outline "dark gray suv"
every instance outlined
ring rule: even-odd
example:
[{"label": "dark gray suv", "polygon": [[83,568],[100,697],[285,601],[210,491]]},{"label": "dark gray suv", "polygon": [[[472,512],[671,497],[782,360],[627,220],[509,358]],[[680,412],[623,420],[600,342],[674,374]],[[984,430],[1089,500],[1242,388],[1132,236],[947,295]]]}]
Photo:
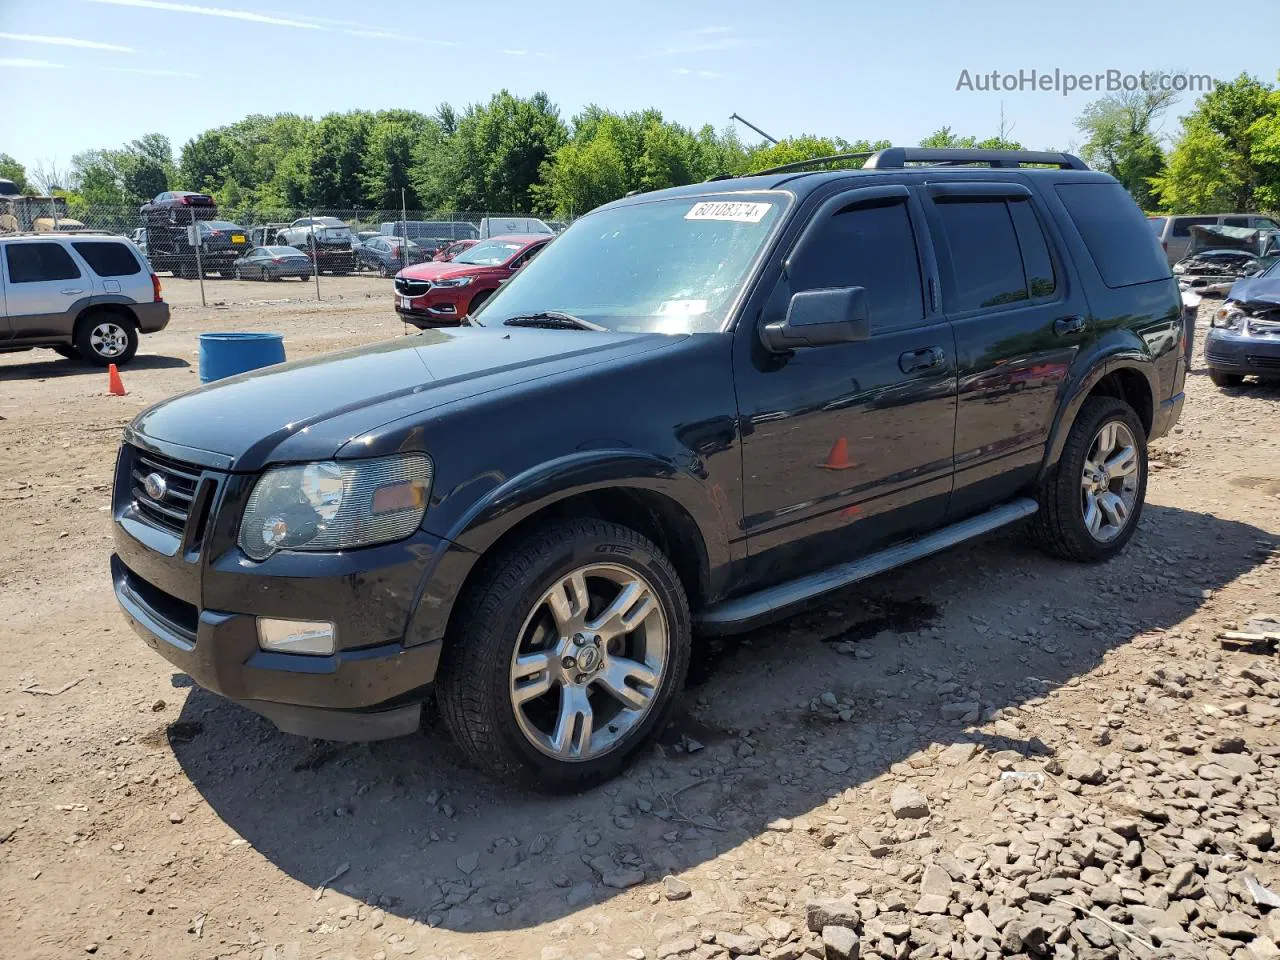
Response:
[{"label": "dark gray suv", "polygon": [[0,352],[46,347],[69,359],[77,356],[95,365],[126,364],[137,351],[139,334],[157,332],[168,324],[171,309],[162,299],[160,282],[134,244],[124,238],[106,234],[79,233],[66,235],[42,234],[0,236]]}]

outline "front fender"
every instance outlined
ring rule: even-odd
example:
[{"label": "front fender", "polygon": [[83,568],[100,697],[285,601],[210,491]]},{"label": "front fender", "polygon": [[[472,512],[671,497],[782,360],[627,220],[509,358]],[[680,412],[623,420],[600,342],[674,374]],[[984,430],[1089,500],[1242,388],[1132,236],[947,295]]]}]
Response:
[{"label": "front fender", "polygon": [[432,529],[428,510],[426,530],[450,543],[423,578],[407,631],[408,644],[443,638],[456,597],[478,561],[499,539],[525,520],[568,498],[601,490],[632,490],[660,495],[682,511],[701,539],[700,565],[714,580],[717,572],[726,571],[732,559],[730,539],[731,511],[728,499],[717,485],[707,483],[674,461],[633,449],[601,449],[572,453],[532,467],[490,489],[445,529]]}]

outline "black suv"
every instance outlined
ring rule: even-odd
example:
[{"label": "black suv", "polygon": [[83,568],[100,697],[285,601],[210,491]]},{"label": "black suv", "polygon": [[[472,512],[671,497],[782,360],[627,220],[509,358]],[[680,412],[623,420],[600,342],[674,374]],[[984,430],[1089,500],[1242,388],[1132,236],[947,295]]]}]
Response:
[{"label": "black suv", "polygon": [[574,789],[615,773],[661,728],[685,679],[693,633],[751,628],[832,590],[1023,519],[1049,552],[1082,562],[1109,559],[1132,537],[1145,501],[1148,439],[1165,434],[1182,409],[1186,332],[1177,283],[1141,212],[1117,182],[1066,154],[892,149],[873,154],[861,170],[812,171],[799,166],[625,198],[582,217],[491,298],[467,324],[239,376],[156,405],[127,427],[115,477],[115,594],[143,639],[201,685],[266,715],[285,731],[333,739],[382,738],[415,730],[429,685],[463,752],[493,774]]}]

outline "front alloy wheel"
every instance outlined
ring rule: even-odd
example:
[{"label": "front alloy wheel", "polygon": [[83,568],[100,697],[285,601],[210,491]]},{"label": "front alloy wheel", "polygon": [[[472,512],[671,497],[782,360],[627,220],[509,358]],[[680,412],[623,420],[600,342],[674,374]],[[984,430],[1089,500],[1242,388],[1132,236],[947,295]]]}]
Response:
[{"label": "front alloy wheel", "polygon": [[541,596],[522,626],[511,662],[510,693],[518,727],[532,745],[549,756],[566,761],[592,760],[609,752],[648,715],[668,659],[669,632],[654,589],[641,574],[616,564],[588,564],[560,579]]},{"label": "front alloy wheel", "polygon": [[666,722],[687,673],[691,632],[690,615],[684,588],[670,560],[651,541],[625,526],[585,517],[542,526],[485,559],[454,609],[436,681],[441,718],[467,757],[494,776],[553,790],[579,790],[616,774],[649,743]]}]

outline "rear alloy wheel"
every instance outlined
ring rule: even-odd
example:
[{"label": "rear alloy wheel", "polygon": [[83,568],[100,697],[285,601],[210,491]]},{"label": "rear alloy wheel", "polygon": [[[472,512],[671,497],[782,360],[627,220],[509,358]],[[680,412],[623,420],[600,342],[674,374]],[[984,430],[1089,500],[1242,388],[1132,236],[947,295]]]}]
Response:
[{"label": "rear alloy wheel", "polygon": [[1228,373],[1212,369],[1210,369],[1209,374],[1210,380],[1217,386],[1221,388],[1230,388],[1240,386],[1244,380],[1244,375]]},{"label": "rear alloy wheel", "polygon": [[662,728],[687,674],[691,629],[685,592],[668,558],[639,533],[615,524],[585,518],[540,529],[493,557],[461,603],[443,653],[437,688],[443,720],[467,756],[497,778],[517,778],[547,790],[578,790],[618,773]]},{"label": "rear alloy wheel", "polygon": [[238,266],[233,268],[233,275],[235,280],[239,281],[243,279],[240,267]]},{"label": "rear alloy wheel", "polygon": [[385,263],[379,262],[377,269],[378,276],[382,278],[386,278],[390,276],[389,268]]},{"label": "rear alloy wheel", "polygon": [[138,346],[138,333],[136,324],[131,320],[114,313],[100,312],[83,317],[76,326],[75,343],[79,355],[87,362],[104,367],[112,363],[123,365],[133,358]]},{"label": "rear alloy wheel", "polygon": [[1058,464],[1044,481],[1039,492],[1040,511],[1032,518],[1032,536],[1050,553],[1072,560],[1097,561],[1108,559],[1121,551],[1135,531],[1144,505],[1147,476],[1146,433],[1135,411],[1121,399],[1106,396],[1089,398],[1082,407],[1070,431]]}]

